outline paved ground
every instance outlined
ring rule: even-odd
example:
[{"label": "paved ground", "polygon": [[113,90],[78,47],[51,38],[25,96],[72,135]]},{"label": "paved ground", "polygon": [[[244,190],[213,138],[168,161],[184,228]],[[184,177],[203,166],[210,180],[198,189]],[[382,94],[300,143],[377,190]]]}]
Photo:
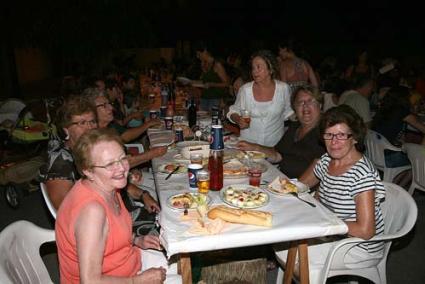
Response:
[{"label": "paved ground", "polygon": [[[414,198],[418,205],[419,210],[417,223],[413,231],[403,238],[394,242],[388,259],[387,270],[388,284],[406,283],[413,284],[421,284],[425,282],[425,271],[424,267],[425,259],[425,193],[420,192],[416,192]],[[45,204],[40,191],[35,191],[24,196],[21,206],[16,210],[9,208],[6,204],[2,195],[0,202],[0,229],[17,220],[28,220],[42,227],[49,228],[53,228],[53,223]],[[48,253],[44,259],[55,283],[58,283],[57,261],[55,253]],[[276,271],[271,271],[268,276],[270,284],[275,282]],[[341,279],[336,280],[340,283]]]}]

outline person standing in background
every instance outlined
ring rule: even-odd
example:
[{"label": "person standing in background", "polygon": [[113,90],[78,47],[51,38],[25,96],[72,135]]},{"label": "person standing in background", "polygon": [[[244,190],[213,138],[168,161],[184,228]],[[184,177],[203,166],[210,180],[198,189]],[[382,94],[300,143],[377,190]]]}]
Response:
[{"label": "person standing in background", "polygon": [[290,86],[292,93],[299,85],[309,84],[315,87],[319,88],[319,83],[314,71],[310,64],[305,60],[301,58],[297,57],[296,53],[295,53],[297,49],[295,41],[289,40],[288,42],[279,44],[279,50],[280,64],[279,68],[280,74],[280,80],[286,83]]},{"label": "person standing in background", "polygon": [[[291,107],[290,98],[290,90],[287,84],[275,79],[277,74],[277,65],[276,58],[269,50],[261,50],[251,55],[251,73],[254,80],[247,83],[242,86],[239,91],[235,103],[228,109],[227,118],[232,122],[238,124],[241,130],[240,139],[269,147],[275,146],[284,134],[284,129],[285,121],[294,113]],[[243,112],[248,113],[248,117],[245,116]]]},{"label": "person standing in background", "polygon": [[200,108],[203,110],[210,111],[213,106],[220,106],[226,96],[229,96],[228,91],[228,87],[230,83],[230,80],[224,67],[222,63],[216,59],[211,51],[212,50],[204,45],[202,45],[197,48],[196,52],[198,58],[201,62],[202,73],[200,78],[203,84],[203,89],[201,95],[200,104]]}]

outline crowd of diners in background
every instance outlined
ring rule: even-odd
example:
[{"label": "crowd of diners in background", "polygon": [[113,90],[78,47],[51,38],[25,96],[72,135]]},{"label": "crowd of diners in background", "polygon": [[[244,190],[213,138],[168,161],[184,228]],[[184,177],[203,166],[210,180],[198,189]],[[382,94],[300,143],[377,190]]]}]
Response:
[{"label": "crowd of diners in background", "polygon": [[[256,50],[248,55],[237,51],[221,54],[211,46],[204,44],[196,46],[191,63],[175,62],[168,64],[164,61],[138,70],[127,70],[125,74],[119,70],[107,71],[101,74],[89,74],[64,77],[61,95],[64,105],[58,110],[55,122],[60,133],[49,144],[47,164],[40,170],[53,206],[59,210],[57,225],[62,275],[64,281],[84,280],[89,281],[107,278],[100,266],[103,260],[107,264],[115,262],[113,258],[106,260],[103,254],[114,250],[108,243],[115,237],[123,246],[115,252],[118,258],[123,256],[131,259],[132,267],[124,268],[125,264],[111,270],[122,276],[133,276],[134,283],[154,279],[159,282],[164,280],[166,270],[161,268],[147,269],[137,277],[134,272],[141,269],[140,254],[134,250],[133,245],[143,248],[159,248],[159,239],[153,236],[138,236],[126,245],[131,233],[118,238],[119,230],[111,229],[111,223],[126,210],[131,211],[114,192],[124,187],[129,199],[143,202],[149,216],[160,210],[154,192],[147,192],[136,186],[146,174],[134,169],[166,153],[167,147],[149,147],[146,141],[146,132],[149,127],[159,125],[162,121],[148,117],[150,104],[146,93],[141,92],[142,77],[153,87],[165,82],[175,82],[178,75],[202,82],[203,87],[183,86],[187,92],[197,96],[199,110],[210,111],[214,105],[226,112],[222,118],[240,130],[239,149],[265,151],[270,162],[279,165],[281,171],[291,178],[300,178],[310,185],[322,184],[321,179],[329,174],[324,165],[342,160],[332,144],[341,143],[350,155],[350,162],[362,161],[371,170],[370,183],[378,176],[370,162],[362,156],[361,147],[356,143],[364,141],[365,129],[370,128],[380,133],[396,146],[403,142],[425,143],[425,68],[391,58],[373,59],[366,49],[360,50],[353,61],[344,67],[336,56],[324,57],[319,64],[313,64],[294,40],[277,44],[274,48]],[[368,218],[367,234],[354,220],[350,225],[353,235],[368,238],[374,235],[373,220]],[[145,143],[146,152],[129,157],[125,155],[123,143]],[[360,190],[355,193],[362,196],[362,206],[373,204],[375,197]],[[392,156],[394,167],[409,162],[402,154],[396,158]],[[103,240],[102,250],[90,251],[95,238]],[[251,118],[249,126],[241,117],[241,110],[249,111]],[[94,192],[103,197],[100,207],[95,204],[97,199],[90,192]],[[78,198],[83,198],[88,207],[77,206]],[[75,223],[75,232],[65,225],[70,221]],[[342,166],[332,169],[336,173],[348,170]],[[69,253],[69,246],[77,246],[78,252]],[[324,113],[328,124],[320,125]],[[343,132],[336,134],[326,131],[334,129]],[[75,260],[82,266],[77,272]],[[125,225],[131,227],[127,214]],[[88,230],[93,233],[91,237],[84,233]],[[156,260],[159,267],[162,260]],[[331,193],[321,192],[323,196]],[[76,193],[75,187],[82,192]],[[104,231],[111,230],[109,235]]]}]

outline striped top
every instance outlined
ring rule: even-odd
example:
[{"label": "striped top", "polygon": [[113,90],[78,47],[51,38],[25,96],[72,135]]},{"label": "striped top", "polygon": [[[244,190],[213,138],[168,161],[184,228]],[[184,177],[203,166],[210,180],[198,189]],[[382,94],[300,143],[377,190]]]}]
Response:
[{"label": "striped top", "polygon": [[[355,199],[356,195],[369,190],[375,190],[375,221],[376,231],[375,235],[381,235],[384,231],[384,222],[380,206],[381,201],[385,196],[385,190],[378,173],[370,160],[365,155],[346,172],[338,176],[333,176],[328,173],[328,167],[332,158],[326,153],[320,159],[314,169],[314,173],[320,181],[319,194],[320,202],[344,221],[356,221],[356,206]],[[370,253],[376,253],[383,249],[384,242],[377,242],[373,243],[363,243],[358,246]]]}]

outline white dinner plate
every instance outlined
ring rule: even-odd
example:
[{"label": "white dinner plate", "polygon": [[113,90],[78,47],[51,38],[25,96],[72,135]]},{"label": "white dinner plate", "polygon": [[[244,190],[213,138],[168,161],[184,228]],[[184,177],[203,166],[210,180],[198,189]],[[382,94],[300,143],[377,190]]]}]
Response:
[{"label": "white dinner plate", "polygon": [[[190,194],[191,195],[195,198],[200,195],[198,194],[200,193],[185,192],[183,193],[175,194],[168,197],[166,203],[169,208],[180,211],[184,211],[185,208],[183,207],[177,207],[173,206],[173,202],[172,201],[174,197],[186,194]],[[188,210],[192,210],[197,208],[197,203],[195,202],[193,202],[189,208],[188,209]],[[206,202],[208,206],[211,204],[211,199],[208,195],[204,195],[206,199]]]},{"label": "white dinner plate", "polygon": [[178,166],[180,166],[179,170],[173,174],[182,174],[187,173],[187,166],[181,163],[174,163],[170,162],[172,163],[166,163],[159,166],[158,167],[158,172],[166,174],[168,174],[172,172],[172,170],[167,169],[167,166],[171,165],[175,167]]},{"label": "white dinner plate", "polygon": [[250,209],[259,208],[267,205],[269,201],[269,197],[268,193],[257,187],[252,186],[245,184],[237,184],[233,185],[229,185],[220,191],[220,197],[223,202],[228,205],[233,207],[245,209]]},{"label": "white dinner plate", "polygon": [[[310,189],[309,188],[308,186],[300,182],[296,179],[290,179],[290,182],[294,184],[297,187],[299,195],[308,193]],[[277,195],[284,196],[290,195],[291,194],[281,192],[279,187],[278,189],[277,186],[277,185],[272,182],[266,188],[266,190],[272,193]]]}]

